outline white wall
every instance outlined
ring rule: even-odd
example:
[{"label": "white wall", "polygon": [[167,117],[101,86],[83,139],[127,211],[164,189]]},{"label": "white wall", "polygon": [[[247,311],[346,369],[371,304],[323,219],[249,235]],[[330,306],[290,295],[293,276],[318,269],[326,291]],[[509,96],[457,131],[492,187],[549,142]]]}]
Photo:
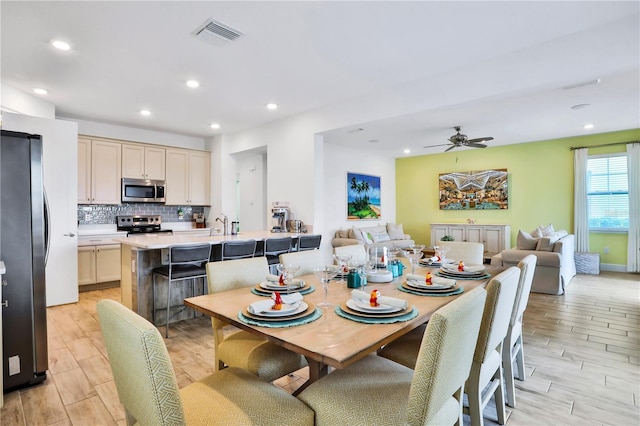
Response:
[{"label": "white wall", "polygon": [[241,231],[258,231],[272,228],[267,222],[268,209],[265,202],[266,190],[266,156],[260,153],[256,153],[243,156],[237,159],[236,165],[237,173],[237,184],[238,196],[237,214],[235,217],[239,218]]},{"label": "white wall", "polygon": [[5,111],[26,115],[44,118],[55,119],[55,105],[47,101],[33,95],[21,91],[3,83],[0,87],[0,108]]},{"label": "white wall", "polygon": [[181,135],[131,127],[103,123],[72,118],[57,117],[65,120],[78,122],[78,134],[137,142],[200,150],[206,150],[205,139],[201,138]]}]

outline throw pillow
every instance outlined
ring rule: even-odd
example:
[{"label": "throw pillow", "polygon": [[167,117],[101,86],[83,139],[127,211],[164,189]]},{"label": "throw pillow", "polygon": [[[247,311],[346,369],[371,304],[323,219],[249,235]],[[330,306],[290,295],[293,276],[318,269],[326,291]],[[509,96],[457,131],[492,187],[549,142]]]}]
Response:
[{"label": "throw pillow", "polygon": [[546,226],[540,225],[538,228],[542,234],[543,237],[552,236],[555,232],[553,225],[550,222],[550,224],[545,227]]},{"label": "throw pillow", "polygon": [[338,230],[336,233],[336,237],[339,238],[349,238],[349,230]]},{"label": "throw pillow", "polygon": [[348,238],[360,240],[358,241],[364,241],[360,230],[355,228],[351,228],[349,231],[349,235]]},{"label": "throw pillow", "polygon": [[535,250],[538,251],[546,251],[550,252],[553,251],[555,243],[559,238],[555,235],[551,236],[544,237],[538,240]]},{"label": "throw pillow", "polygon": [[541,238],[543,237],[542,230],[541,232],[540,228],[537,228],[532,231],[531,231],[530,235],[534,238]]},{"label": "throw pillow", "polygon": [[387,231],[388,235],[390,238],[390,240],[400,240],[404,239],[404,235],[403,226],[402,224],[397,224],[388,223],[387,226]]},{"label": "throw pillow", "polygon": [[535,250],[539,239],[534,237],[530,234],[524,231],[519,230],[517,237],[517,249],[522,250]]},{"label": "throw pillow", "polygon": [[366,230],[361,230],[361,233],[363,241],[368,244],[372,244],[373,242],[373,235],[369,232]]},{"label": "throw pillow", "polygon": [[375,234],[371,234],[373,243],[377,243],[381,242],[390,241],[390,236],[385,232],[381,233]]}]

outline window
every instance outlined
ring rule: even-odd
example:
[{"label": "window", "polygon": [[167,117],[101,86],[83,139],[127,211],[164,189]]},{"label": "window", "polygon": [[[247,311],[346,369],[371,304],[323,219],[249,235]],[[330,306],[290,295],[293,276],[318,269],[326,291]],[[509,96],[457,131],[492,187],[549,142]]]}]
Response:
[{"label": "window", "polygon": [[627,158],[625,154],[617,154],[615,155],[607,155],[589,156],[587,164],[587,204],[588,224],[590,230],[617,231],[624,231],[629,229],[629,204]]}]

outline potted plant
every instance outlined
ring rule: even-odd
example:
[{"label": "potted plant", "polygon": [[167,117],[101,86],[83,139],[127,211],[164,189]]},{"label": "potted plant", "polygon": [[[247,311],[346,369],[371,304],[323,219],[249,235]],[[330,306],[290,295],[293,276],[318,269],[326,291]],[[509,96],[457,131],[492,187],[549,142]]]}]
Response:
[{"label": "potted plant", "polygon": [[449,235],[446,235],[441,238],[441,241],[454,241],[454,240],[453,236]]}]

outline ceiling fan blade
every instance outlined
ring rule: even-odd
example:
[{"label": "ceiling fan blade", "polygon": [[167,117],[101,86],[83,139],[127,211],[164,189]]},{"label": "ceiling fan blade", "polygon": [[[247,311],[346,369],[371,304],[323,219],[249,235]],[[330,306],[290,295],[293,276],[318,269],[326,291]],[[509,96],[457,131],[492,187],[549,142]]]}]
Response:
[{"label": "ceiling fan blade", "polygon": [[476,138],[468,140],[469,143],[473,143],[480,142],[489,141],[495,139],[492,137],[484,137],[482,138]]},{"label": "ceiling fan blade", "polygon": [[478,148],[485,148],[488,146],[486,145],[485,145],[477,143],[469,143],[468,145],[469,147]]},{"label": "ceiling fan blade", "polygon": [[429,148],[434,147],[445,146],[452,145],[450,144],[441,144],[437,145],[425,146],[422,148]]},{"label": "ceiling fan blade", "polygon": [[445,150],[444,152],[447,152],[457,147],[456,145],[452,145],[452,146]]}]

